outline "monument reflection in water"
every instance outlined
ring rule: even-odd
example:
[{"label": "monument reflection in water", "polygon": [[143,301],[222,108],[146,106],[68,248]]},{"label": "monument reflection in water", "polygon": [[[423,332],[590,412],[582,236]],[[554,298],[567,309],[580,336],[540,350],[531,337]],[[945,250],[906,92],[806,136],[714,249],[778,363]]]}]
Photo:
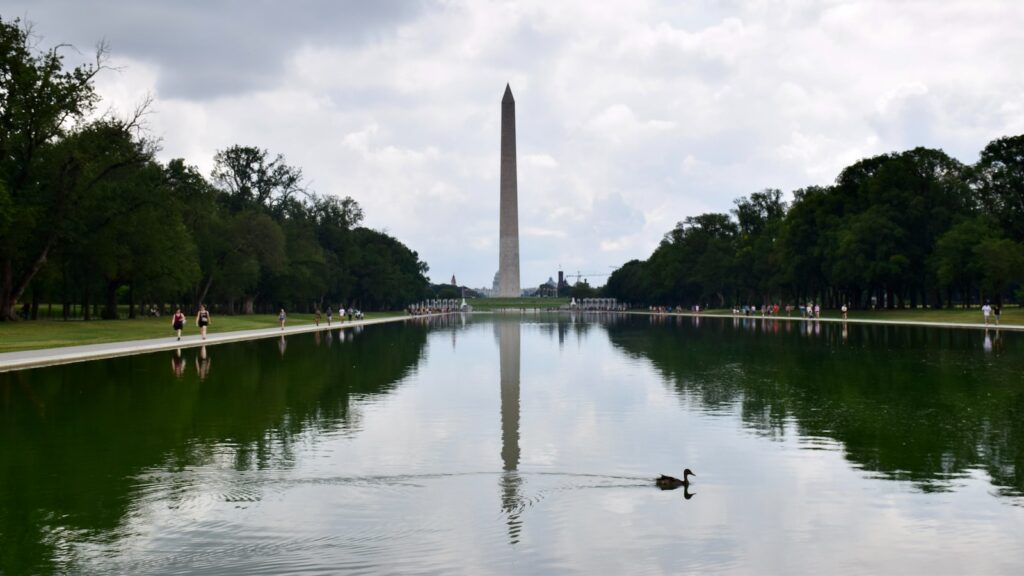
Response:
[{"label": "monument reflection in water", "polygon": [[497,337],[499,350],[502,448],[501,452],[503,471],[501,478],[502,496],[502,509],[507,516],[510,542],[517,543],[522,523],[520,516],[523,506],[520,492],[522,480],[517,472],[520,456],[519,438],[520,406],[520,370],[521,326],[518,320],[508,321],[498,321],[494,322],[494,330]]},{"label": "monument reflection in water", "polygon": [[[773,574],[948,573],[1018,574],[1024,566],[1018,535],[1024,530],[1024,344],[1022,334],[770,320],[591,315],[477,316],[414,320],[401,325],[290,336],[284,356],[277,338],[201,349],[173,352],[0,374],[0,573],[272,573],[563,574],[769,573]],[[686,466],[696,471],[695,498],[656,489],[652,478],[661,473],[680,475]]]}]

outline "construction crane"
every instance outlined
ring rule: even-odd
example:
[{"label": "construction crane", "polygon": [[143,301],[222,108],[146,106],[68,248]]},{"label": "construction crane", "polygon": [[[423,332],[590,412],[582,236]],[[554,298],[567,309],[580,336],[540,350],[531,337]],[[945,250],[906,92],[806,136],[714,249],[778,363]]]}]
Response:
[{"label": "construction crane", "polygon": [[576,282],[572,283],[573,284],[577,283],[582,279],[594,277],[606,277],[612,275],[609,273],[580,273],[578,270],[576,274],[566,274],[565,277],[568,278],[576,278]]}]

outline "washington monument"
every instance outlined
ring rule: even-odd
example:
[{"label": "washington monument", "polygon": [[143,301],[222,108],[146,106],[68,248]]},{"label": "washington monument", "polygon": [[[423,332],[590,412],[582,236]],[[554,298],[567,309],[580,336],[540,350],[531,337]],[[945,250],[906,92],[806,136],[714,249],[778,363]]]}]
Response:
[{"label": "washington monument", "polygon": [[515,117],[515,102],[509,85],[507,84],[502,101],[501,132],[500,183],[499,275],[499,297],[519,297],[521,293],[520,286],[517,182]]}]

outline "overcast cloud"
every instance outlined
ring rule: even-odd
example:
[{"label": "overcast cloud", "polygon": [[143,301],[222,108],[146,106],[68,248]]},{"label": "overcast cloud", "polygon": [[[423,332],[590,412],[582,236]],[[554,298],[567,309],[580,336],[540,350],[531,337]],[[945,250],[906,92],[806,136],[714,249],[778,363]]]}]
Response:
[{"label": "overcast cloud", "polygon": [[66,42],[86,53],[104,38],[120,71],[105,72],[98,85],[107,105],[127,111],[149,94],[156,99],[150,128],[162,141],[162,159],[182,157],[209,173],[215,151],[234,144],[262,146],[302,168],[313,191],[353,196],[365,209],[367,226],[388,231],[420,253],[434,281],[448,281],[454,273],[462,285],[489,286],[497,266],[500,99],[508,81],[517,101],[521,261],[523,286],[537,285],[558,271],[604,274],[632,258],[646,258],[678,220],[707,211],[728,211],[734,199],[770,186],[784,191],[833,181],[841,168],[862,157],[924,145],[941,149],[969,164],[992,138],[1024,133],[1024,3],[1016,0],[785,0],[460,2],[76,1],[5,1],[0,15],[30,19],[44,46]]}]

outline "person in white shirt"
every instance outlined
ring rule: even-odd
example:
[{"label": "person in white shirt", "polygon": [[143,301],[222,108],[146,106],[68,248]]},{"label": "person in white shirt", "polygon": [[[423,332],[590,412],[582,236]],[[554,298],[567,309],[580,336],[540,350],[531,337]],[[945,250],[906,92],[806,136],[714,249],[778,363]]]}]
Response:
[{"label": "person in white shirt", "polygon": [[989,321],[990,314],[992,309],[989,303],[987,301],[982,307],[982,311],[985,325],[988,325]]}]

